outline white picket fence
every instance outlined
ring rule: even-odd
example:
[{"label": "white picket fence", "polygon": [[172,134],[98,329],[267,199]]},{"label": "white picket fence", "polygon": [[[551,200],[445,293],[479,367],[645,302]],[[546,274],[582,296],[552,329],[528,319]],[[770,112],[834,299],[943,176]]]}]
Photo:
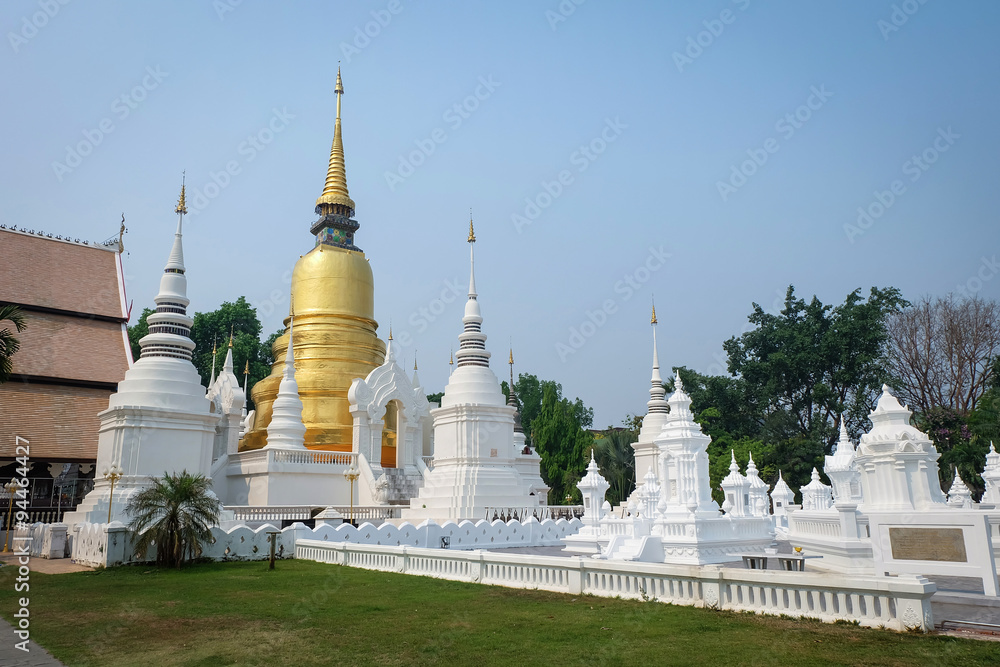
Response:
[{"label": "white picket fence", "polygon": [[820,619],[825,622],[845,621],[902,631],[911,629],[930,631],[933,627],[930,599],[936,589],[934,584],[920,576],[884,578],[813,573],[733,569],[716,566],[685,566],[598,560],[578,557],[548,557],[481,551],[454,551],[414,547],[325,542],[299,538],[295,548],[295,558],[368,569],[527,589],[538,589],[571,594],[591,594],[596,596],[647,599],[681,605]]}]

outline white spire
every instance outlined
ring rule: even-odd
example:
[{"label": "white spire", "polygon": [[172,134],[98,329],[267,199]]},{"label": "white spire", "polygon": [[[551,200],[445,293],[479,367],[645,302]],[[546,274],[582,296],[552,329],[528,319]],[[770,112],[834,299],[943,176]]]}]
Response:
[{"label": "white spire", "polygon": [[289,325],[289,341],[286,353],[282,378],[280,382],[277,396],[273,404],[271,421],[267,428],[266,448],[304,449],[304,437],[306,428],[302,420],[303,405],[298,392],[298,387],[295,376],[293,341],[294,315],[291,315]]},{"label": "white spire", "polygon": [[457,359],[457,367],[474,366],[489,367],[490,352],[486,350],[485,342],[487,337],[480,331],[483,320],[476,292],[474,268],[474,244],[476,240],[471,218],[468,240],[470,247],[470,277],[469,296],[465,309],[463,319],[463,333],[459,335],[460,346],[455,355]]},{"label": "white spire", "polygon": [[413,369],[412,384],[414,388],[422,393],[422,387],[421,382],[418,375],[418,370],[416,354],[416,349],[414,352],[414,364]]},{"label": "white spire", "polygon": [[653,357],[652,366],[651,385],[649,390],[650,398],[647,404],[647,414],[654,413],[665,413],[669,412],[669,405],[665,398],[666,394],[660,372],[656,336],[657,318],[654,304],[652,308],[651,324],[652,328]]},{"label": "white spire", "polygon": [[182,229],[183,217],[186,212],[184,187],[183,183],[181,193],[175,212],[179,215],[172,248],[161,278],[159,291],[154,300],[157,306],[154,312],[147,317],[148,335],[142,338],[139,343],[142,350],[140,357],[165,357],[191,361],[195,344],[190,338],[190,329],[194,320],[186,315],[186,309],[190,302],[186,295],[186,280],[182,244]]}]

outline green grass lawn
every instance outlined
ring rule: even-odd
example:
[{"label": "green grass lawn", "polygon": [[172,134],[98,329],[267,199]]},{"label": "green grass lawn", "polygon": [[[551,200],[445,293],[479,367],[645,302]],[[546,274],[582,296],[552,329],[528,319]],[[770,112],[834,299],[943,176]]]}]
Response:
[{"label": "green grass lawn", "polygon": [[[266,562],[199,564],[179,571],[137,567],[58,575],[31,574],[30,600],[32,637],[67,665],[280,665],[431,664],[488,665],[713,664],[796,665],[868,664],[891,665],[1000,665],[1000,643],[908,634],[643,602],[507,589],[341,567],[302,561],[279,561],[275,571],[268,571]],[[14,567],[0,568],[0,613],[10,621],[15,607]]]}]

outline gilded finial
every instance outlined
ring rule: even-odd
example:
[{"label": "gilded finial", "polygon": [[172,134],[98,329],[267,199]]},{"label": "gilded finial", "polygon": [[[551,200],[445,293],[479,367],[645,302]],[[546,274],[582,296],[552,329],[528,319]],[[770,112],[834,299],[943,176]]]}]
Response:
[{"label": "gilded finial", "polygon": [[652,308],[651,326],[657,324],[657,319],[655,309],[655,303],[653,303]]},{"label": "gilded finial", "polygon": [[[178,203],[175,209],[175,213],[183,214],[187,214],[185,191],[185,187],[186,173],[182,171],[182,186],[179,198]],[[123,223],[124,221],[124,214],[123,216]]]},{"label": "gilded finial", "polygon": [[[341,125],[341,103],[344,90],[339,65],[335,89],[337,100],[334,134],[328,166],[327,174],[322,195],[316,200],[317,213],[325,214],[338,211],[337,207],[346,207],[349,211],[349,215],[353,216],[355,208],[355,202],[350,198],[346,178],[346,172]],[[343,209],[339,209],[340,213],[347,214]]]},{"label": "gilded finial", "polygon": [[390,323],[388,340],[391,341],[393,340],[392,327]]},{"label": "gilded finial", "polygon": [[228,347],[231,349],[233,346],[234,328],[234,324],[231,324],[231,333],[230,335]]},{"label": "gilded finial", "polygon": [[417,363],[417,351],[415,348],[414,353],[414,365],[413,370],[416,371],[418,370]]},{"label": "gilded finial", "polygon": [[249,360],[247,360],[245,364],[245,366],[244,375],[248,375],[250,371],[249,368]]},{"label": "gilded finial", "polygon": [[474,229],[472,215],[472,210],[470,207],[470,225],[468,239],[467,239],[469,243],[476,243],[476,238],[474,233]]},{"label": "gilded finial", "polygon": [[454,351],[450,350],[449,362],[449,365],[453,365],[454,363],[453,356],[453,352]]},{"label": "gilded finial", "polygon": [[514,362],[512,353],[512,349],[511,347],[509,354],[509,358],[508,363],[512,366]]},{"label": "gilded finial", "polygon": [[213,339],[213,357],[214,357],[217,351],[217,337],[216,335]]}]

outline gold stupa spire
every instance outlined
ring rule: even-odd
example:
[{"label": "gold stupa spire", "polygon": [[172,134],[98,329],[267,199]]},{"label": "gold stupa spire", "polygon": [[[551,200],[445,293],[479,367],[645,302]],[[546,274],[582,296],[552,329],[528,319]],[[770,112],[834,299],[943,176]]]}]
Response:
[{"label": "gold stupa spire", "polygon": [[467,239],[469,243],[475,243],[476,239],[474,231],[472,211],[470,207],[470,223],[468,239]]},{"label": "gold stupa spire", "polygon": [[512,348],[510,348],[508,364],[512,366],[514,362],[512,352]]},{"label": "gold stupa spire", "polygon": [[653,325],[657,324],[657,319],[655,309],[655,303],[653,303],[652,308],[651,325]]},{"label": "gold stupa spire", "polygon": [[[317,212],[324,214],[336,211],[336,206],[348,207],[349,212],[340,211],[350,217],[354,215],[355,203],[349,196],[347,183],[341,124],[341,101],[344,90],[339,65],[338,70],[335,91],[337,98],[337,108],[334,133],[325,184],[323,192],[316,202]],[[320,211],[321,206],[324,210]]]},{"label": "gold stupa spire", "polygon": [[[182,186],[179,198],[178,203],[175,209],[175,213],[183,214],[187,214],[186,202],[185,189],[185,175],[182,171]],[[123,216],[123,226],[124,224],[124,214]]]}]

